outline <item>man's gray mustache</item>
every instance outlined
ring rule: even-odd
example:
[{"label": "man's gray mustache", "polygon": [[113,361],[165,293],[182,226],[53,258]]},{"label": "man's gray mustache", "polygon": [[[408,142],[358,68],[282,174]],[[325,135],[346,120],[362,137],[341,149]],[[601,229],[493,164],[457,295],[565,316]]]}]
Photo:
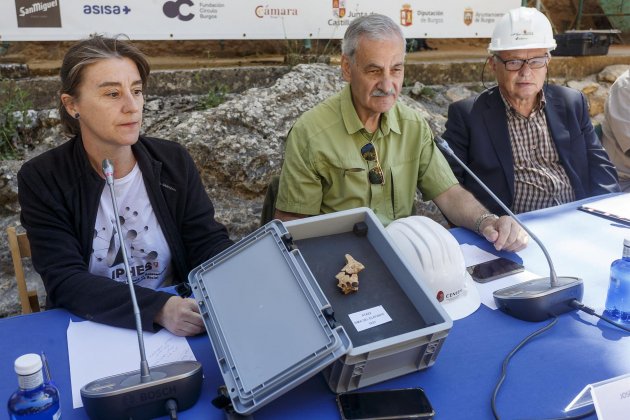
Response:
[{"label": "man's gray mustache", "polygon": [[376,97],[383,97],[396,94],[395,93],[395,91],[393,88],[388,91],[389,92],[382,91],[384,90],[377,89],[371,93],[371,96]]}]

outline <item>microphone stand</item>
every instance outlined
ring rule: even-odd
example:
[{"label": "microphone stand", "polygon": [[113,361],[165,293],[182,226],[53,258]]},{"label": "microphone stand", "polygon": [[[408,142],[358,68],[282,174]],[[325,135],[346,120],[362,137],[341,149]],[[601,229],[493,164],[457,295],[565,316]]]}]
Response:
[{"label": "microphone stand", "polygon": [[184,410],[193,406],[199,398],[203,376],[201,365],[198,361],[178,361],[155,366],[151,373],[146,357],[144,345],[140,311],[137,301],[118,213],[118,207],[114,187],[114,168],[112,162],[106,159],[102,163],[103,172],[111,193],[117,231],[132,302],[141,360],[140,370],[115,375],[95,380],[83,386],[80,391],[85,409],[90,419],[107,420],[150,419],[170,414],[172,419],[177,410]]},{"label": "microphone stand", "polygon": [[493,295],[496,305],[503,311],[517,318],[530,321],[542,321],[548,318],[575,309],[568,304],[574,299],[580,301],[583,295],[583,281],[576,277],[557,277],[553,263],[547,250],[538,237],[526,226],[520,220],[462,161],[454,152],[445,140],[439,136],[435,136],[434,141],[440,150],[458,163],[492,198],[499,206],[521,226],[538,245],[544,254],[550,269],[550,277],[536,279],[495,291]]},{"label": "microphone stand", "polygon": [[113,175],[114,171],[113,165],[109,159],[105,159],[102,163],[102,169],[109,187],[114,213],[117,232],[124,263],[124,266],[132,302],[138,340],[141,361],[140,362],[140,377],[143,384],[151,379],[149,367],[146,357],[140,313],[130,269],[125,245],[119,218],[118,208],[114,186],[114,179]]}]

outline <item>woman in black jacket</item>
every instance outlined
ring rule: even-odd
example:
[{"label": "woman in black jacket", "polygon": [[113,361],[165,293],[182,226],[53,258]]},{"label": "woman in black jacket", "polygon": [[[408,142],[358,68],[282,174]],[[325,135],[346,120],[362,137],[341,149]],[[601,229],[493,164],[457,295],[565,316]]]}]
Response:
[{"label": "woman in black jacket", "polygon": [[215,221],[213,205],[205,192],[193,160],[185,149],[177,143],[140,135],[144,95],[150,68],[145,56],[129,42],[98,36],[76,43],[65,55],[60,73],[62,82],[59,111],[64,128],[73,138],[63,144],[25,163],[18,174],[19,197],[22,224],[26,228],[31,246],[33,263],[44,281],[49,307],[62,307],[86,319],[122,327],[134,328],[134,317],[116,227],[110,192],[102,171],[102,161],[107,158],[113,162],[118,213],[141,314],[142,328],[152,332],[161,326],[178,335],[193,335],[204,331],[203,320],[193,299],[176,296],[156,289],[185,282],[189,271],[232,244],[224,226]]}]

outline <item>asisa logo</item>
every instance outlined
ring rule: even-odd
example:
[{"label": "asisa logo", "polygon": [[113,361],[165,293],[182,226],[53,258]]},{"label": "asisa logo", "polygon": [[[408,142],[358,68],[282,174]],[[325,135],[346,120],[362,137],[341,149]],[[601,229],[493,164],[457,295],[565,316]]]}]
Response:
[{"label": "asisa logo", "polygon": [[[165,2],[163,6],[163,12],[167,17],[172,18],[177,18],[183,21],[189,21],[194,18],[195,15],[192,13],[185,13],[195,5],[191,0],[174,0]],[[185,5],[186,7],[181,7]]]},{"label": "asisa logo", "polygon": [[126,5],[121,6],[117,5],[87,5],[87,4],[83,6],[83,10],[84,14],[89,15],[118,15],[123,14],[128,15],[132,10]]}]

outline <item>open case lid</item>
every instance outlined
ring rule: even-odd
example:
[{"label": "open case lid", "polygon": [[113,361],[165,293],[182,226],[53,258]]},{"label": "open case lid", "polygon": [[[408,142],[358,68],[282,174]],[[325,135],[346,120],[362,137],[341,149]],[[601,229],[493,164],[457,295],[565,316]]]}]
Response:
[{"label": "open case lid", "polygon": [[344,329],[335,321],[332,309],[299,251],[293,248],[291,236],[280,221],[272,221],[250,234],[234,245],[193,270],[189,275],[189,281],[198,304],[234,410],[241,414],[249,414],[312,376],[351,350],[352,344]]}]

